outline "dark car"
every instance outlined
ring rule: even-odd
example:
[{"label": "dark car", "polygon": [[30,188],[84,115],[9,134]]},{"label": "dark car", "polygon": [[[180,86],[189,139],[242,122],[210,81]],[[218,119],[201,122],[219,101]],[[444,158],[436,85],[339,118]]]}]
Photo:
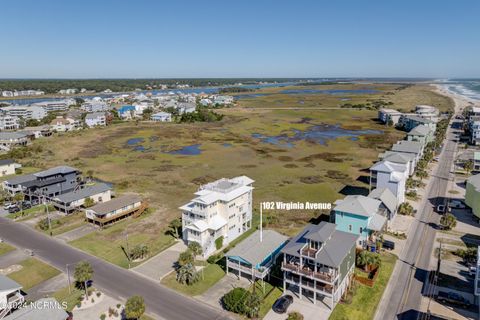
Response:
[{"label": "dark car", "polygon": [[22,208],[24,209],[28,209],[32,207],[30,202],[26,201],[25,200],[22,204]]},{"label": "dark car", "polygon": [[16,213],[20,211],[21,209],[19,207],[15,206],[13,207],[12,207],[7,211],[10,213]]},{"label": "dark car", "polygon": [[286,312],[288,308],[293,302],[293,297],[290,295],[285,295],[276,300],[272,307],[273,311],[281,314]]},{"label": "dark car", "polygon": [[462,296],[454,292],[447,292],[439,291],[437,296],[437,300],[443,303],[448,303],[461,306],[468,307],[470,306],[470,302]]},{"label": "dark car", "polygon": [[394,250],[395,248],[395,242],[387,240],[383,240],[382,247],[385,249],[390,250]]}]

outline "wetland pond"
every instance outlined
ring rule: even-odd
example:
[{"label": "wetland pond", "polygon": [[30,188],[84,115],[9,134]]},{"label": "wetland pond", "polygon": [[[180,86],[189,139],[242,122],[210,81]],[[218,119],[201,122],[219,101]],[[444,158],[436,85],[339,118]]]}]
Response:
[{"label": "wetland pond", "polygon": [[348,137],[353,141],[357,141],[360,135],[371,135],[382,134],[384,131],[376,130],[351,130],[342,128],[339,124],[335,125],[322,124],[320,125],[315,125],[310,127],[305,130],[292,129],[293,135],[290,135],[286,133],[274,136],[270,136],[258,133],[252,133],[252,138],[258,139],[263,143],[271,144],[282,147],[290,148],[294,146],[296,141],[311,141],[325,146],[329,140],[333,140],[340,137]]}]

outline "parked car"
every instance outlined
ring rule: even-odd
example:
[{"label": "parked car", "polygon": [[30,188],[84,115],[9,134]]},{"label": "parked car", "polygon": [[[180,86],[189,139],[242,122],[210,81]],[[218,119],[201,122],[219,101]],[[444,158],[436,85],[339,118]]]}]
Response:
[{"label": "parked car", "polygon": [[451,200],[450,203],[450,207],[452,208],[463,209],[465,208],[465,204],[462,201],[458,200]]},{"label": "parked car", "polygon": [[276,300],[272,307],[273,311],[281,314],[286,312],[288,308],[293,302],[293,297],[290,295],[285,295]]},{"label": "parked car", "polygon": [[12,207],[16,206],[16,204],[11,202],[8,202],[4,203],[4,207],[3,205],[4,210],[8,210]]},{"label": "parked car", "polygon": [[394,250],[395,248],[395,242],[387,240],[383,240],[382,247],[385,249],[390,250]]},{"label": "parked car", "polygon": [[32,207],[31,203],[27,201],[23,201],[25,202],[22,202],[22,208],[24,209],[28,209]]},{"label": "parked car", "polygon": [[13,207],[12,207],[7,211],[10,213],[15,213],[21,211],[21,209],[19,207],[15,206]]},{"label": "parked car", "polygon": [[468,307],[470,306],[470,302],[462,296],[454,292],[447,292],[439,291],[437,296],[437,300],[443,303],[447,303]]},{"label": "parked car", "polygon": [[441,204],[443,205],[438,205],[436,208],[436,212],[441,214],[445,213],[445,205]]},{"label": "parked car", "polygon": [[475,267],[469,267],[469,274],[471,277],[475,277],[476,275],[477,268]]}]

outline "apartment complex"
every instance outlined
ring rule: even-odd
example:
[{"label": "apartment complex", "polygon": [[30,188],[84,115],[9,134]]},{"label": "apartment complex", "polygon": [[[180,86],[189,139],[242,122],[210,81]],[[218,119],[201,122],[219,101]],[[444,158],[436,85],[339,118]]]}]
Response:
[{"label": "apartment complex", "polygon": [[204,257],[208,256],[215,251],[220,242],[223,247],[251,228],[252,212],[252,206],[253,180],[245,176],[240,176],[235,178],[229,179],[224,178],[208,184],[201,186],[195,194],[197,196],[179,209],[182,210],[182,222],[183,238],[186,243],[197,242],[202,246]]}]

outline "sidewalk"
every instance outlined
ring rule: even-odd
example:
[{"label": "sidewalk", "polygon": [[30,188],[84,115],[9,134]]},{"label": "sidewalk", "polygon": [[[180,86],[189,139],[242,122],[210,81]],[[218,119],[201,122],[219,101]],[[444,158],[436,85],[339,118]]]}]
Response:
[{"label": "sidewalk", "polygon": [[177,243],[158,254],[140,265],[133,268],[131,270],[151,279],[156,282],[158,282],[164,277],[174,270],[174,266],[177,260],[180,253],[186,250],[186,246],[182,241],[178,241]]}]

